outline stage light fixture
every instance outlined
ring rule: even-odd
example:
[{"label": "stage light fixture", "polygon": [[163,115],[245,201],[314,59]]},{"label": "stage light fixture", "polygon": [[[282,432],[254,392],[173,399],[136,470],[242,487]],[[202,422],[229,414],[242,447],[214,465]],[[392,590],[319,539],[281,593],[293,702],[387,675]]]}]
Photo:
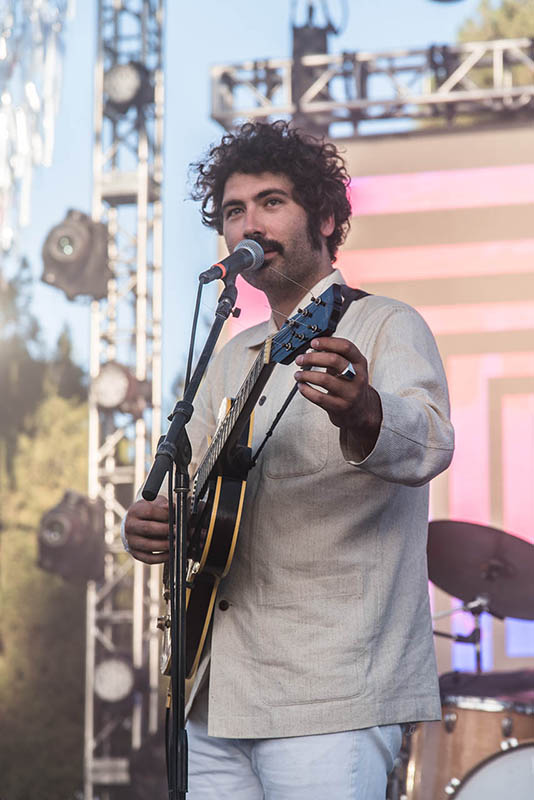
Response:
[{"label": "stage light fixture", "polygon": [[151,387],[149,382],[139,380],[124,366],[114,361],[110,361],[102,365],[99,373],[92,382],[92,391],[97,404],[101,409],[109,411],[116,410],[130,414],[137,418],[141,416],[150,398]]},{"label": "stage light fixture", "polygon": [[65,219],[51,230],[47,236],[42,249],[44,267],[42,281],[64,291],[70,301],[78,295],[87,295],[97,300],[103,299],[107,293],[107,284],[112,275],[108,265],[108,233],[106,224],[95,221],[85,213],[71,209],[67,213]]},{"label": "stage light fixture", "polygon": [[128,699],[136,687],[136,677],[134,668],[128,656],[115,653],[96,664],[94,675],[94,691],[99,699],[107,703],[119,703]]},{"label": "stage light fixture", "polygon": [[103,506],[101,500],[94,501],[73,490],[67,490],[59,503],[42,516],[38,533],[38,566],[47,571],[58,574],[67,579],[99,580],[103,575],[104,559],[104,525]]},{"label": "stage light fixture", "polygon": [[104,93],[107,99],[107,106],[121,114],[125,113],[132,107],[141,107],[153,100],[153,90],[150,79],[150,73],[144,65],[135,61],[121,64],[116,64],[107,71],[104,76]]}]

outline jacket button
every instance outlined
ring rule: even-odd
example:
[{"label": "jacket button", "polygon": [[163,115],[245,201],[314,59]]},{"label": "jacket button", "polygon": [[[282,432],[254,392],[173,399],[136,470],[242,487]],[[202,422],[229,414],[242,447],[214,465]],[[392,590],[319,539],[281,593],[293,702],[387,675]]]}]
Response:
[{"label": "jacket button", "polygon": [[222,611],[226,611],[229,607],[229,602],[226,600],[221,600],[219,603],[219,607]]}]

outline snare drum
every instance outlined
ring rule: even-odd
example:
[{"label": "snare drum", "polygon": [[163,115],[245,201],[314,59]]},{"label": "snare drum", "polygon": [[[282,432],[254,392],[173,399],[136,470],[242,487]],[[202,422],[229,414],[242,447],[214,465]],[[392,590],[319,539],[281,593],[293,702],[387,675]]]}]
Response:
[{"label": "snare drum", "polygon": [[[534,740],[534,706],[493,698],[479,697],[445,696],[442,700],[442,722],[425,722],[418,725],[411,739],[410,752],[406,775],[406,792],[408,800],[444,800],[454,794],[467,780],[474,781],[477,773],[486,767],[494,771],[492,756],[503,754],[524,753],[519,758],[528,760],[532,749],[530,745],[524,749],[519,749],[517,745],[528,740]],[[471,795],[459,795],[465,800],[482,797],[486,800],[491,796],[483,794]],[[518,800],[523,796],[507,792],[498,796]],[[495,760],[501,765],[506,762]]]}]

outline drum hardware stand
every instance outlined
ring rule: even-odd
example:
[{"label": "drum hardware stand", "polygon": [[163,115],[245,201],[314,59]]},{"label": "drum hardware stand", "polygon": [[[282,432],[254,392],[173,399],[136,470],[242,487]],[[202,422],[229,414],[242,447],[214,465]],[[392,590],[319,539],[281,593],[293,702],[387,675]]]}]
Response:
[{"label": "drum hardware stand", "polygon": [[488,610],[489,600],[487,596],[482,594],[478,596],[472,601],[458,608],[438,613],[432,618],[435,620],[452,615],[460,611],[469,611],[472,615],[474,619],[474,627],[469,635],[455,634],[434,630],[434,635],[450,639],[456,643],[475,644],[476,673],[480,675],[482,671],[481,656],[481,627],[480,620],[481,614]]},{"label": "drum hardware stand", "polygon": [[409,754],[403,743],[400,753],[395,760],[393,768],[388,777],[386,800],[407,800],[405,781],[405,775],[407,763],[409,758]]}]

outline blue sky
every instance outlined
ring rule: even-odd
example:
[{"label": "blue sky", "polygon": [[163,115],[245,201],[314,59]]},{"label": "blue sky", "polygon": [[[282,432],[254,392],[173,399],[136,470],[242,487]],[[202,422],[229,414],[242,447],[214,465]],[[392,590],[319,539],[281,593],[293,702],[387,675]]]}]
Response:
[{"label": "blue sky", "polygon": [[[172,380],[184,364],[198,273],[211,264],[217,254],[214,234],[202,226],[196,205],[188,197],[186,181],[188,164],[196,159],[223,133],[219,125],[210,119],[209,66],[254,58],[287,57],[291,49],[290,12],[292,0],[206,0],[194,3],[166,0],[166,92],[164,202],[165,225],[164,240],[164,394],[169,397]],[[96,43],[96,0],[78,0],[76,17],[68,23],[61,104],[57,120],[55,153],[52,167],[35,171],[31,223],[22,233],[21,250],[29,259],[36,278],[41,277],[41,246],[50,228],[63,219],[68,207],[90,212],[92,187],[92,150],[93,74]],[[348,0],[350,11],[348,27],[340,37],[331,37],[330,52],[407,48],[454,42],[462,21],[476,12],[480,0],[458,0],[454,2],[433,2],[429,0]],[[85,368],[89,361],[89,312],[86,304],[68,302],[63,293],[37,281],[34,291],[34,311],[42,327],[46,342],[52,347],[65,322],[73,332],[76,360]],[[305,0],[297,3],[298,23],[304,22]],[[339,16],[342,0],[328,0],[333,13]]]}]

